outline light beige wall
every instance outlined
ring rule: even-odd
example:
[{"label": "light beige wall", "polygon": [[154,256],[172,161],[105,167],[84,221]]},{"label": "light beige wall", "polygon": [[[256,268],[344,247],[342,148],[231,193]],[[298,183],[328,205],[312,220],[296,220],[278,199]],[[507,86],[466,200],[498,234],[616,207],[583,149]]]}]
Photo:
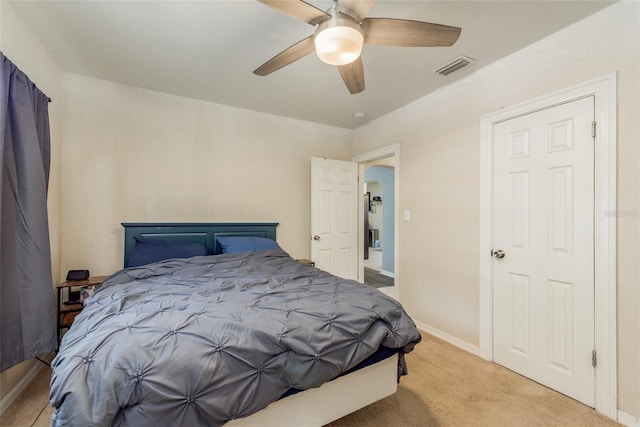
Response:
[{"label": "light beige wall", "polygon": [[478,288],[479,238],[479,148],[481,115],[610,73],[618,70],[618,363],[619,409],[640,418],[640,338],[638,332],[640,305],[640,179],[638,174],[640,126],[640,2],[621,2],[477,72],[454,84],[361,127],[354,132],[354,155],[365,153],[397,142],[401,143],[400,210],[411,210],[411,220],[400,222],[400,273],[402,301],[415,319],[474,346],[478,346],[479,294]]},{"label": "light beige wall", "polygon": [[[8,2],[0,0],[0,50],[36,83],[38,87],[54,101],[49,105],[51,138],[51,169],[48,196],[48,207],[52,264],[54,283],[60,279],[60,198],[61,191],[60,187],[61,179],[60,171],[62,136],[62,117],[63,99],[62,74],[57,64],[36,37],[25,25]],[[14,367],[0,374],[0,402],[5,397],[34,365],[36,361],[30,360]]]},{"label": "light beige wall", "polygon": [[283,248],[296,258],[309,258],[309,177],[310,157],[315,156],[344,160],[350,158],[350,131],[145,90],[71,74],[65,74],[66,101],[64,124],[65,133],[62,208],[62,270],[87,268],[94,274],[109,274],[122,267],[123,249],[123,222],[174,221],[178,222],[229,221],[275,221],[280,223],[277,230],[278,240]]}]

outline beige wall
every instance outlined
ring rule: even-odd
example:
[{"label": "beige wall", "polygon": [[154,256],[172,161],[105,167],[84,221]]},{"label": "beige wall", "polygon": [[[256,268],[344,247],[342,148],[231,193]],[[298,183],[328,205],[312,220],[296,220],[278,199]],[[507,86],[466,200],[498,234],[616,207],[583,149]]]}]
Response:
[{"label": "beige wall", "polygon": [[507,106],[529,100],[614,71],[618,71],[618,341],[618,400],[620,410],[640,418],[640,337],[638,333],[640,305],[640,217],[639,141],[640,91],[640,3],[624,2],[615,5],[483,69],[452,85],[423,98],[354,131],[354,156],[391,144],[401,142],[400,210],[411,210],[411,220],[400,222],[400,280],[402,301],[415,319],[474,346],[478,346],[479,294],[478,288],[479,238],[479,162],[480,116]]},{"label": "beige wall", "polygon": [[[62,74],[57,64],[45,49],[40,42],[22,22],[8,2],[0,0],[0,50],[36,83],[38,87],[54,101],[49,105],[51,138],[51,169],[48,196],[48,208],[50,229],[52,265],[54,283],[60,278],[60,196],[61,192],[60,188],[61,176],[60,171],[61,155],[62,117],[63,97]],[[35,364],[35,360],[30,360],[14,367],[0,374],[0,402],[13,388]]]},{"label": "beige wall", "polygon": [[62,213],[62,270],[88,268],[92,274],[109,274],[122,267],[123,249],[123,229],[120,222],[153,221],[275,221],[280,223],[277,231],[279,244],[295,258],[309,258],[309,169],[311,156],[349,160],[351,131],[164,94],[70,74],[65,74],[65,96]]},{"label": "beige wall", "polygon": [[[462,81],[404,107],[353,132],[353,148],[349,131],[181,98],[72,75],[63,78],[58,66],[5,0],[0,0],[0,48],[55,101],[50,105],[52,136],[52,164],[49,204],[54,280],[59,280],[68,268],[88,268],[95,274],[107,274],[122,266],[122,221],[279,221],[278,240],[294,257],[308,257],[309,202],[308,197],[309,158],[314,156],[344,159],[388,145],[402,142],[400,210],[411,209],[411,221],[400,222],[402,298],[410,312],[420,321],[472,345],[478,345],[478,152],[480,115],[618,70],[618,305],[619,313],[618,360],[619,409],[640,419],[640,290],[640,237],[639,114],[640,86],[638,2],[621,3],[476,73]],[[33,365],[29,362],[0,374],[0,400]]]}]

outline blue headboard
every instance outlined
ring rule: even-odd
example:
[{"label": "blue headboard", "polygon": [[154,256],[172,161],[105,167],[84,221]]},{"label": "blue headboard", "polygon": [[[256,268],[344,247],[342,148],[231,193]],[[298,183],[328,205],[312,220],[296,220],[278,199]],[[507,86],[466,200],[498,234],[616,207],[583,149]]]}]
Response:
[{"label": "blue headboard", "polygon": [[124,251],[124,265],[126,266],[135,243],[134,237],[143,237],[150,239],[170,240],[192,242],[205,244],[210,254],[218,254],[223,253],[217,240],[217,236],[251,236],[264,237],[276,241],[276,228],[279,223],[121,223],[125,230]]}]

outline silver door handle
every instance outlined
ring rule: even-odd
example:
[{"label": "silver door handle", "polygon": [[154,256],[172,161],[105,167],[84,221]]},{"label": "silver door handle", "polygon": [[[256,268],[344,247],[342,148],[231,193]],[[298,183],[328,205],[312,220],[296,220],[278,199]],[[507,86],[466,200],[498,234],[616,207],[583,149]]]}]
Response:
[{"label": "silver door handle", "polygon": [[500,259],[504,258],[506,254],[505,253],[503,250],[492,250],[491,255],[496,258],[499,259]]},{"label": "silver door handle", "polygon": [[313,234],[312,239],[318,241],[316,240],[320,240],[320,236],[318,235],[314,235]]}]

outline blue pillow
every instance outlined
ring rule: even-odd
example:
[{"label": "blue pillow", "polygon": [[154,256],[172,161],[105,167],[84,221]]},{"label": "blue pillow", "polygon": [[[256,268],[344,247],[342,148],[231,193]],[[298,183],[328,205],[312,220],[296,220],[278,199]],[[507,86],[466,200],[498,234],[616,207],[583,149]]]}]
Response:
[{"label": "blue pillow", "polygon": [[248,236],[221,236],[216,238],[222,249],[222,252],[227,254],[268,249],[280,249],[280,247],[274,240],[262,237]]},{"label": "blue pillow", "polygon": [[135,241],[135,245],[129,257],[128,263],[125,267],[134,267],[173,258],[189,258],[195,256],[202,256],[207,255],[207,247],[202,243],[155,239],[146,239],[142,237],[134,237]]}]

